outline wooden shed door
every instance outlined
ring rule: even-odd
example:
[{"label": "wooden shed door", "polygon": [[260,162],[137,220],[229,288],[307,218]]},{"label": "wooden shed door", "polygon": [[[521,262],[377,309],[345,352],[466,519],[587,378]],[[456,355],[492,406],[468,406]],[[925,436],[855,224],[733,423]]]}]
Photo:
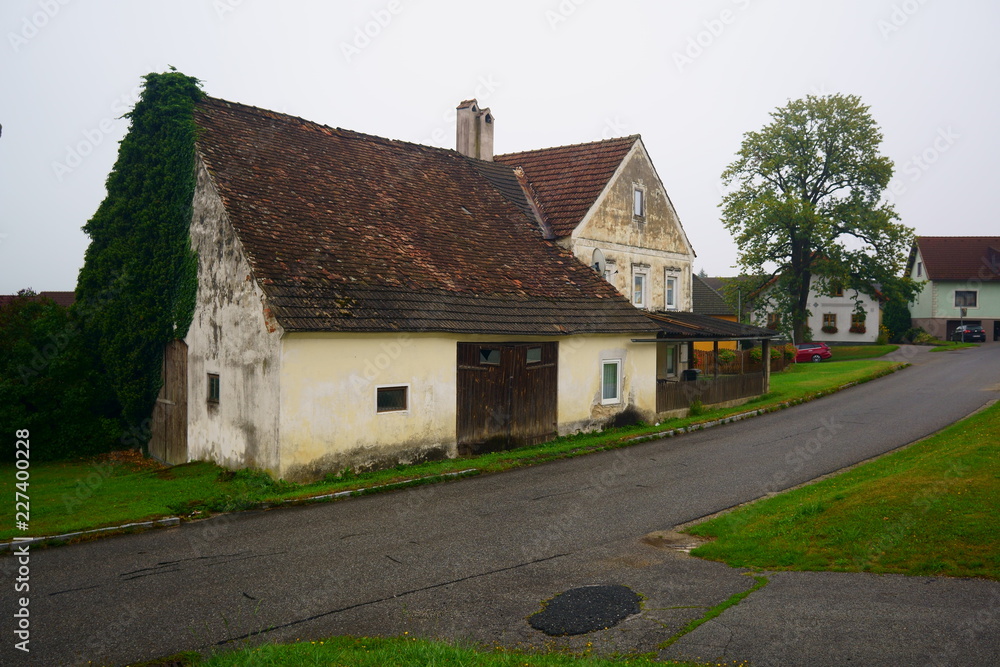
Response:
[{"label": "wooden shed door", "polygon": [[458,343],[457,400],[457,430],[459,454],[471,454],[508,449],[537,443],[555,437],[557,428],[557,371],[558,343]]},{"label": "wooden shed door", "polygon": [[173,340],[165,346],[162,372],[163,382],[153,411],[151,435],[149,446],[150,455],[168,464],[186,463],[188,457],[187,446],[187,346],[182,340]]}]

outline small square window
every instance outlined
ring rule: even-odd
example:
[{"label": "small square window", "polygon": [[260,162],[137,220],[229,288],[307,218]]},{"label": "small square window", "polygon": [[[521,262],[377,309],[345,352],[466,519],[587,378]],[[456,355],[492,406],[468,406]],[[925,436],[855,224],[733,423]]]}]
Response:
[{"label": "small square window", "polygon": [[542,362],[542,347],[533,347],[527,349],[526,356],[526,364],[534,364]]},{"label": "small square window", "polygon": [[602,404],[616,404],[621,402],[620,387],[620,370],[621,360],[616,359],[602,361]]},{"label": "small square window", "polygon": [[501,353],[500,349],[492,348],[480,348],[480,365],[500,365]]},{"label": "small square window", "polygon": [[219,403],[220,399],[220,378],[218,374],[208,373],[208,403]]},{"label": "small square window", "polygon": [[376,405],[378,413],[389,412],[396,412],[408,410],[408,386],[402,386],[377,387]]},{"label": "small square window", "polygon": [[978,308],[978,292],[975,290],[955,290],[955,308]]},{"label": "small square window", "polygon": [[645,216],[644,199],[644,191],[639,188],[634,189],[633,210],[634,216],[641,217]]}]

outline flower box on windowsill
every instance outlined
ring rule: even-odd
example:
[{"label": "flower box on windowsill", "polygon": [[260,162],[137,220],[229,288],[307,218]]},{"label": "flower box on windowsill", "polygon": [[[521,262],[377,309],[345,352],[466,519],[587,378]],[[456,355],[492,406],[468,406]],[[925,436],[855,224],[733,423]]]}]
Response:
[{"label": "flower box on windowsill", "polygon": [[866,327],[863,325],[854,325],[850,327],[849,332],[852,333],[862,334],[866,333]]},{"label": "flower box on windowsill", "polygon": [[833,326],[824,326],[820,329],[823,333],[832,334],[836,334],[838,331],[837,327]]}]

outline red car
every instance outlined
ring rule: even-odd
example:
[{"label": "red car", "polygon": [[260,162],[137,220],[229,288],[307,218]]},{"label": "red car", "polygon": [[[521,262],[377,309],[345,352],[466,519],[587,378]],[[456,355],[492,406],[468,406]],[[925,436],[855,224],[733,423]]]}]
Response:
[{"label": "red car", "polygon": [[808,343],[796,344],[797,351],[795,361],[798,362],[819,362],[823,360],[831,358],[832,353],[828,345],[822,342],[812,342]]}]

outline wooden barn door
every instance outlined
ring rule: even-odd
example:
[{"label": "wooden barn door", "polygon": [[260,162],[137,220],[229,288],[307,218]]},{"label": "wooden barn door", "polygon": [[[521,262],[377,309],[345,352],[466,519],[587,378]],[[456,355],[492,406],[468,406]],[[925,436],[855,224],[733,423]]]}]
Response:
[{"label": "wooden barn door", "polygon": [[173,340],[165,346],[162,372],[163,382],[153,411],[151,435],[149,446],[149,455],[169,464],[178,464],[187,462],[187,346],[182,340]]},{"label": "wooden barn door", "polygon": [[457,381],[457,434],[459,454],[470,454],[501,450],[533,444],[555,437],[557,426],[557,343],[459,343]]}]

